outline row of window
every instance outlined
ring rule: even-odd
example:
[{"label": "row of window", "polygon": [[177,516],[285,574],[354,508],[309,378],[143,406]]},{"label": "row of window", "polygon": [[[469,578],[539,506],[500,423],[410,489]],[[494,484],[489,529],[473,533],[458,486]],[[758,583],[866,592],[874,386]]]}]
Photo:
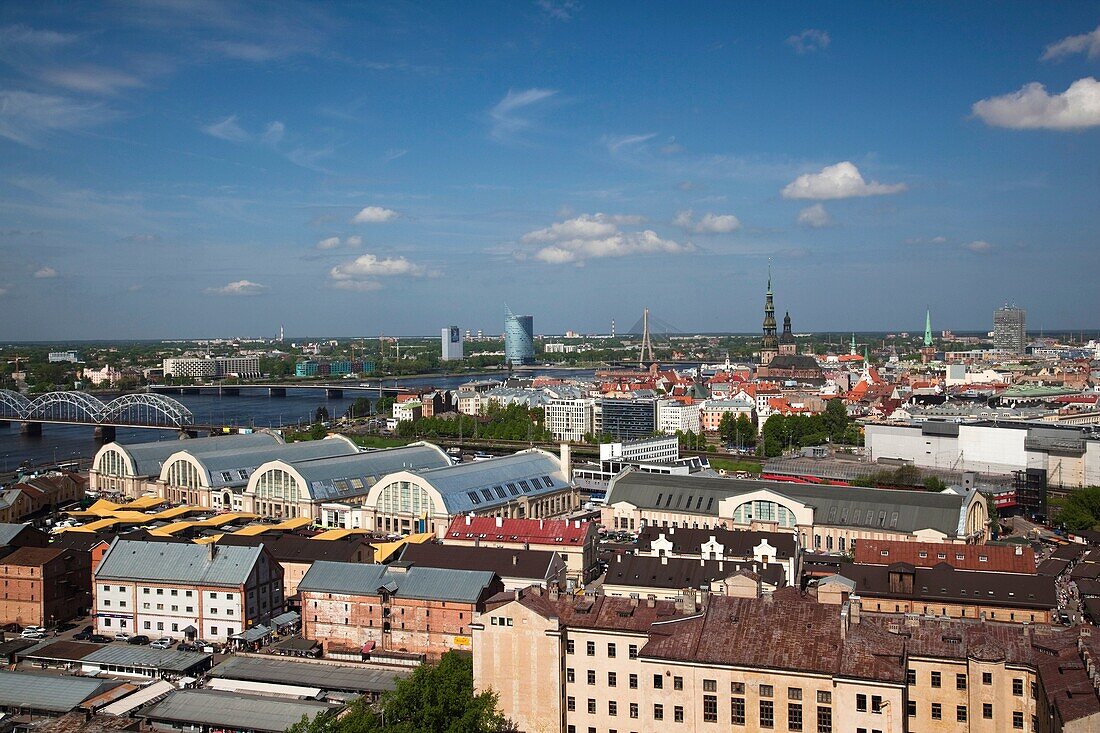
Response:
[{"label": "row of window", "polygon": [[550,489],[554,487],[554,483],[548,475],[543,477],[533,477],[529,480],[521,480],[516,483],[508,483],[480,490],[480,497],[477,491],[468,491],[467,495],[472,504],[479,505],[482,501],[482,497],[489,502],[518,496],[522,493],[528,493],[540,490],[544,487]]},{"label": "row of window", "polygon": [[[787,730],[798,732],[804,730],[804,718],[802,703],[788,703],[786,720]],[[760,705],[760,714],[757,723],[760,729],[774,729],[776,722],[774,702],[770,700],[761,700]],[[702,702],[702,722],[719,723],[717,695],[704,695]],[[744,698],[733,698],[731,702],[731,724],[741,726],[747,725]],[[832,733],[832,708],[817,706],[817,733]],[[657,721],[665,720],[666,706],[661,703],[654,703],[652,713],[652,720]],[[672,706],[672,722],[683,723],[685,718],[685,711],[683,706],[676,705]],[[640,705],[632,702],[627,707],[629,718],[636,719],[640,718]],[[617,701],[607,701],[607,714],[612,717],[618,716],[619,705]],[[587,714],[597,715],[598,702],[593,698],[587,698]],[[576,712],[576,697],[569,696],[566,700],[567,711]],[[568,726],[572,731],[575,726]]]},{"label": "row of window", "polygon": [[[1012,695],[1020,697],[1024,696],[1024,678],[1012,678]],[[929,683],[932,688],[942,688],[942,676],[940,671],[931,671],[929,675]],[[966,674],[956,673],[955,678],[955,684],[956,690],[967,690],[968,681]],[[907,683],[911,686],[917,684],[917,671],[910,668],[907,672]],[[993,684],[993,676],[991,672],[982,672],[982,684],[988,686]],[[1037,685],[1033,682],[1031,686],[1031,694],[1033,698],[1037,696]]]},{"label": "row of window", "polygon": [[[165,595],[165,588],[159,588],[152,589],[148,587],[142,587],[142,595],[150,595],[154,590],[156,595]],[[127,592],[130,587],[122,585],[114,587],[117,592]],[[234,593],[224,593],[225,600],[233,601],[236,597]],[[217,592],[209,592],[207,597],[211,600],[217,600],[219,596]],[[107,593],[112,591],[112,585],[101,585],[102,592]],[[179,596],[179,589],[173,588],[169,590],[169,596]],[[184,590],[184,596],[189,598],[193,596],[193,590]],[[250,591],[250,595],[254,592],[255,591]]]},{"label": "row of window", "polygon": [[[943,720],[944,706],[940,703],[930,703],[930,716],[932,720]],[[956,722],[968,722],[969,712],[967,705],[958,705],[955,712]],[[1012,711],[1013,729],[1024,729],[1024,713],[1020,711]],[[993,704],[989,703],[982,703],[982,719],[992,720],[994,716]],[[907,716],[916,717],[918,713],[917,701],[909,700],[907,704]],[[1033,715],[1032,724],[1034,730],[1037,722]]]},{"label": "row of window", "polygon": [[[596,656],[596,642],[589,639],[586,643],[586,656],[592,657]],[[607,645],[607,658],[615,658],[617,655],[617,644],[609,642]],[[639,647],[635,644],[628,645],[628,653],[629,659],[636,659]],[[571,655],[575,653],[575,640],[569,638],[566,642],[566,653]]]}]

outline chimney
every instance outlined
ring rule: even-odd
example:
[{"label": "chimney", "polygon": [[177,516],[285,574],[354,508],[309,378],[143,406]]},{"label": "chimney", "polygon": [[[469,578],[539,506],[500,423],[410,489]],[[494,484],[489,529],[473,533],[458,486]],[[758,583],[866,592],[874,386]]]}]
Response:
[{"label": "chimney", "polygon": [[572,483],[571,464],[571,446],[566,442],[560,443],[560,460],[562,472],[567,483]]},{"label": "chimney", "polygon": [[647,607],[651,608],[655,607],[656,600],[654,595],[650,594],[647,597]]},{"label": "chimney", "polygon": [[632,608],[637,608],[639,604],[639,595],[636,593],[630,593],[630,604]]},{"label": "chimney", "polygon": [[473,515],[468,513],[465,517],[465,522],[466,526],[470,526],[472,523],[472,519]]},{"label": "chimney", "polygon": [[574,527],[574,528],[579,529],[581,525],[581,521],[578,519],[579,520],[575,520]]},{"label": "chimney", "polygon": [[1015,555],[1019,556],[1022,555],[1022,545],[1016,545],[1015,550]]},{"label": "chimney", "polygon": [[621,563],[622,557],[622,553],[617,553],[616,556],[616,562],[617,562]]},{"label": "chimney", "polygon": [[544,529],[544,519],[540,518],[539,521],[539,528],[540,530]]},{"label": "chimney", "polygon": [[518,588],[514,590],[514,599],[516,600],[520,600],[522,596],[521,591],[522,590]]},{"label": "chimney", "polygon": [[512,565],[514,566],[518,565],[518,555],[513,553],[512,558]]},{"label": "chimney", "polygon": [[701,557],[699,563],[700,561],[700,566],[703,567],[705,566],[705,559]]},{"label": "chimney", "polygon": [[846,639],[847,637],[849,625],[849,611],[850,607],[848,603],[846,603],[841,606],[840,617],[840,635],[842,640]]},{"label": "chimney", "polygon": [[853,594],[849,598],[849,618],[851,624],[858,624],[860,621],[861,607],[861,597]]},{"label": "chimney", "polygon": [[661,564],[663,565],[667,565],[668,563],[668,557],[662,554],[661,559]]},{"label": "chimney", "polygon": [[498,529],[502,527],[503,520],[501,516],[496,516],[495,519],[495,525]]},{"label": "chimney", "polygon": [[559,598],[559,594],[560,590],[556,583],[550,587],[549,592],[549,599],[552,601],[557,601]]},{"label": "chimney", "polygon": [[217,547],[216,542],[211,542],[207,544],[208,552],[208,560],[212,562],[215,558],[217,551]]},{"label": "chimney", "polygon": [[674,535],[675,531],[675,525],[668,527],[669,531],[669,536]]}]

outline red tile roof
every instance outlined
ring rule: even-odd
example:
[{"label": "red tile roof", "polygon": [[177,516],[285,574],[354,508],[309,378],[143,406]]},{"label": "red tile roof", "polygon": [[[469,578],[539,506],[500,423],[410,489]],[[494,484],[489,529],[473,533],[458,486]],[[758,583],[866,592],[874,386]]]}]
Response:
[{"label": "red tile roof", "polygon": [[532,544],[556,546],[583,546],[587,535],[595,529],[591,522],[572,522],[561,520],[516,519],[460,515],[453,519],[447,531],[445,539],[475,540],[480,539],[486,542],[523,542]]},{"label": "red tile roof", "polygon": [[1015,547],[991,545],[971,545],[894,541],[866,539],[856,543],[854,561],[861,564],[888,565],[898,562],[908,563],[916,567],[933,567],[940,563],[946,563],[959,570],[987,571],[1035,574],[1037,565],[1034,551],[1029,547]]}]

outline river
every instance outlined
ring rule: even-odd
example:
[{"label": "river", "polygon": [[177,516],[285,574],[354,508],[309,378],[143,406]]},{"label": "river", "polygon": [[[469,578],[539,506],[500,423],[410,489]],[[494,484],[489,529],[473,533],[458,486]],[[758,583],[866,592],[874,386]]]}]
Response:
[{"label": "river", "polygon": [[[286,397],[272,397],[258,391],[235,396],[210,394],[192,395],[168,395],[193,411],[196,424],[217,424],[231,426],[272,427],[300,422],[304,424],[311,422],[319,406],[324,405],[333,418],[341,416],[356,398],[367,393],[345,392],[342,398],[328,398],[322,387],[315,390],[289,390]],[[92,426],[44,424],[41,436],[20,435],[19,423],[13,422],[6,428],[0,427],[0,475],[12,471],[23,461],[38,465],[84,459],[83,468],[101,445],[94,439]],[[442,389],[453,389],[472,380],[500,378],[498,374],[479,375],[444,375],[400,378],[400,386],[412,388],[430,386]],[[178,430],[118,428],[115,440],[126,443],[179,439]],[[522,376],[541,376],[578,379],[591,379],[595,373],[591,370],[572,370],[548,368],[522,372]],[[394,384],[393,380],[387,379],[383,383],[388,387]]]}]

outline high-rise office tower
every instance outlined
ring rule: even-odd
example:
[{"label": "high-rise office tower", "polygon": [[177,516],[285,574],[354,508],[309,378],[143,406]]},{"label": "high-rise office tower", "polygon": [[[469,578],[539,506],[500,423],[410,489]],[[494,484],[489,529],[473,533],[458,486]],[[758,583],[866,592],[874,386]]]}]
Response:
[{"label": "high-rise office tower", "polygon": [[443,361],[463,360],[463,340],[461,331],[458,326],[450,326],[442,328],[441,337],[441,357]]},{"label": "high-rise office tower", "polygon": [[529,365],[534,363],[533,325],[533,317],[529,315],[514,315],[506,305],[505,334],[505,360],[507,364],[515,366],[522,365]]},{"label": "high-rise office tower", "polygon": [[1026,329],[1026,313],[1024,309],[1013,306],[1005,305],[994,312],[994,348],[1000,350],[1019,354],[1024,352],[1027,344]]}]

